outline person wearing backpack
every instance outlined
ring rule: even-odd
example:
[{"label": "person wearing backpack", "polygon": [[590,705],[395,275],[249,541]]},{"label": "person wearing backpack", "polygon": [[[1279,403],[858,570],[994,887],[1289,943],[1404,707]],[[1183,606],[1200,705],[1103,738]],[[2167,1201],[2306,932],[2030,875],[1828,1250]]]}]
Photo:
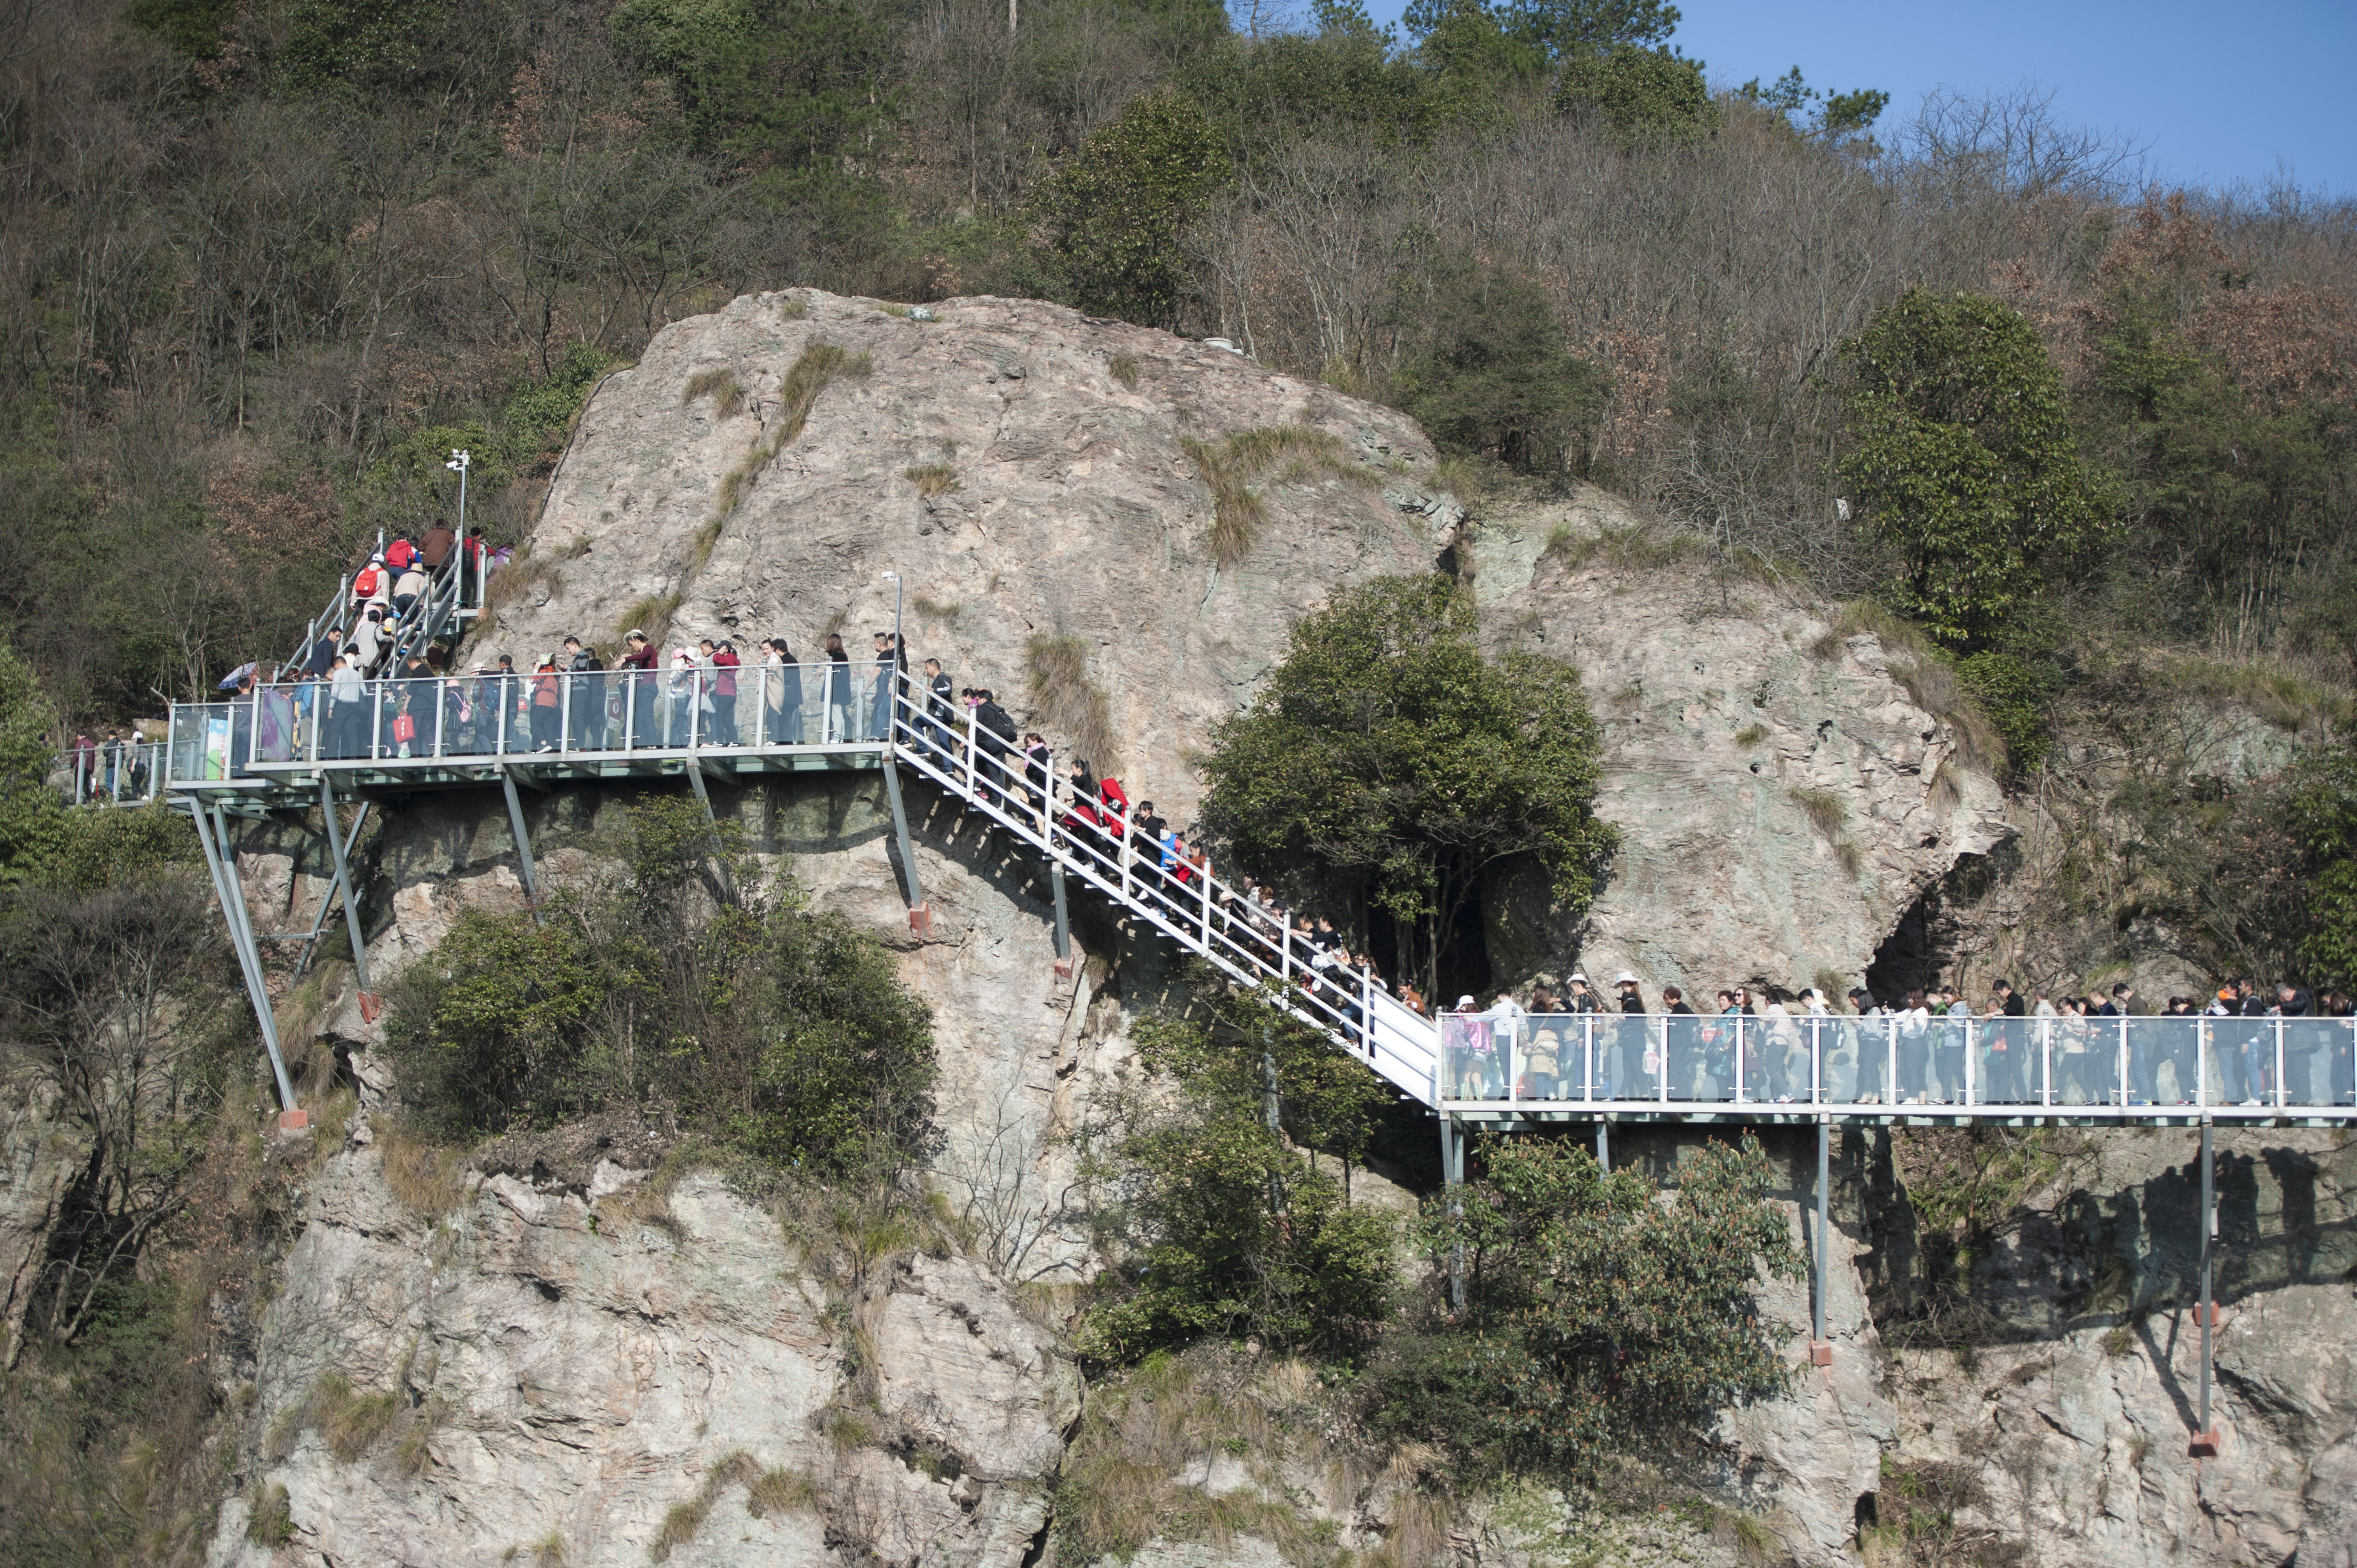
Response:
[{"label": "person wearing backpack", "polygon": [[382,553],[377,553],[356,575],[352,584],[352,608],[357,613],[363,613],[371,606],[382,607],[390,597],[390,581],[385,561]]},{"label": "person wearing backpack", "polygon": [[563,641],[568,659],[565,666],[569,735],[568,750],[605,750],[606,688],[603,661],[576,636],[567,636]]}]

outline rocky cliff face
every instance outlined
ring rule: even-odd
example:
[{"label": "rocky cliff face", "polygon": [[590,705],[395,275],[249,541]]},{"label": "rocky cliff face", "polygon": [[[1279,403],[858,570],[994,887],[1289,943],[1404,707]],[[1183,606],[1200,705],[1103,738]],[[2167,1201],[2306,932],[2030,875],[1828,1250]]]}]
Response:
[{"label": "rocky cliff face", "polygon": [[[1688,562],[1624,545],[1634,520],[1600,494],[1465,524],[1407,422],[1214,349],[1030,302],[950,301],[925,323],[874,304],[796,291],[674,325],[592,399],[485,654],[667,619],[673,635],[816,636],[889,625],[891,570],[906,583],[911,647],[1025,706],[1031,638],[1078,637],[1133,787],[1183,821],[1199,796],[1189,752],[1281,655],[1287,624],[1341,582],[1453,560],[1472,570],[1489,638],[1555,650],[1580,663],[1608,737],[1604,812],[1624,830],[1624,855],[1583,929],[1568,929],[1516,887],[1492,889],[1492,950],[1509,974],[1628,966],[1658,985],[1853,978],[1922,888],[1999,833],[1996,790],[1878,639],[1781,592],[1708,582]],[[1046,1487],[1060,1462],[1079,1384],[1006,1281],[1071,1280],[1088,1266],[1056,1135],[1094,1079],[1126,1069],[1128,1020],[1168,993],[1166,956],[1082,918],[1083,963],[1059,978],[1037,871],[916,790],[917,870],[934,913],[930,931],[908,928],[873,777],[844,773],[714,793],[826,906],[877,929],[937,1015],[944,1144],[936,1173],[971,1251],[902,1249],[846,1285],[767,1214],[705,1175],[653,1197],[625,1158],[549,1171],[487,1165],[436,1219],[394,1198],[365,1120],[325,1168],[253,1366],[240,1486],[215,1541],[220,1562],[740,1562],[1045,1563]],[[2349,1286],[2321,1249],[2298,1277],[2254,1277],[2222,1354],[2234,1438],[2221,1459],[2195,1466],[2169,1424],[2186,1375],[2180,1292],[2013,1323],[1969,1357],[1887,1345],[1879,1319],[1913,1223],[1888,1179],[1847,1191],[1833,1245],[1832,1372],[1805,1369],[1806,1291],[1766,1293],[1798,1376],[1790,1398],[1728,1417],[1720,1494],[1767,1522],[1770,1540],[1666,1519],[1640,1528],[1530,1494],[1475,1507],[1437,1550],[1464,1563],[1556,1562],[1566,1539],[1627,1562],[1851,1561],[1936,1557],[1904,1499],[1933,1498],[1965,1545],[2074,1563],[2334,1561],[2352,1526],[2337,1488],[2357,1401],[2308,1337],[2344,1334]],[[392,810],[365,852],[371,961],[390,973],[471,907],[521,911],[512,847],[496,802],[443,796]],[[2141,1189],[2165,1178],[2120,1167],[2053,1184],[2046,1252],[1989,1260],[1975,1289],[2062,1298],[2106,1256],[2146,1257],[2174,1231]],[[2252,1135],[2253,1256],[2288,1235],[2348,1236],[2340,1187],[2267,1175],[2323,1157],[2307,1143]],[[326,888],[316,854],[257,827],[247,842],[251,902],[300,918]],[[564,789],[527,807],[548,875],[575,868],[619,792]],[[1375,1486],[1318,1502],[1326,1526],[1371,1549],[1404,1524]],[[1141,1562],[1275,1564],[1280,1543],[1243,1532],[1222,1541],[1157,1541]],[[1261,515],[1248,549],[1214,548],[1215,480],[1250,482]],[[350,1054],[372,1103],[393,1092],[349,1002],[322,1026]],[[1232,1490],[1224,1441],[1185,1461],[1184,1486]],[[796,379],[819,344],[866,372]],[[1262,464],[1268,430],[1314,430]]]},{"label": "rocky cliff face", "polygon": [[217,1563],[594,1563],[805,1564],[865,1562],[1016,1568],[1042,1547],[1045,1488],[1080,1403],[1079,1378],[1050,1333],[1021,1314],[1006,1283],[963,1257],[889,1245],[831,1284],[771,1216],[710,1175],[691,1175],[660,1196],[634,1192],[648,1177],[629,1147],[603,1153],[587,1171],[468,1173],[447,1215],[420,1214],[396,1197],[365,1116],[320,1173],[240,1402],[250,1412],[242,1489],[223,1508],[210,1560]]}]

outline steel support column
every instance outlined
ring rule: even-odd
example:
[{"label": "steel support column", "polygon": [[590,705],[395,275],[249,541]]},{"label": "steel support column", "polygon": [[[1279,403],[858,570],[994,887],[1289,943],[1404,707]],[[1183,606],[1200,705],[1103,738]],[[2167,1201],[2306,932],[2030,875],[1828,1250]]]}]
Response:
[{"label": "steel support column", "polygon": [[[687,776],[693,791],[704,809],[708,822],[715,830],[714,847],[717,850],[717,821],[699,758],[697,764],[687,768]],[[712,861],[724,897],[733,904],[737,901],[737,893],[733,882],[733,877],[723,857],[715,853]]]},{"label": "steel support column", "polygon": [[283,1058],[264,978],[252,936],[224,823],[209,821],[207,809],[199,802],[192,804],[192,814],[217,894],[273,1069],[282,1106],[281,1125],[291,1129],[304,1124]]},{"label": "steel support column", "polygon": [[500,775],[506,805],[519,857],[520,875],[535,924],[541,923],[540,888],[527,830],[512,769],[503,769]]},{"label": "steel support column", "polygon": [[2213,1260],[2216,1223],[2212,1120],[2205,1115],[2201,1125],[2201,1240],[2199,1320],[2200,1340],[2199,1428],[2192,1437],[2191,1453],[2198,1456],[2213,1456],[2219,1452],[2219,1440],[2212,1412],[2212,1331],[2215,1316],[2213,1291]]},{"label": "steel support column", "polygon": [[1830,1121],[1820,1115],[1817,1126],[1816,1199],[1815,1270],[1812,1355],[1814,1365],[1830,1366],[1832,1358],[1826,1326],[1830,1248],[1829,1210]]},{"label": "steel support column", "polygon": [[[882,771],[900,859],[907,906],[910,913],[912,926],[920,927],[925,923],[919,916],[927,910],[921,893],[894,748],[887,746],[882,757]],[[1058,958],[1067,957],[1067,950],[1059,934]],[[1059,910],[1060,915],[1060,884],[1059,880]]]},{"label": "steel support column", "polygon": [[1609,1137],[1609,1121],[1599,1116],[1596,1125],[1596,1158],[1601,1171],[1608,1174],[1610,1170],[1610,1157]]},{"label": "steel support column", "polygon": [[[315,954],[320,936],[337,901],[343,880],[339,875],[322,897],[322,901],[294,972],[294,978],[299,982]],[[356,843],[364,826],[370,802],[363,800],[356,816],[350,842]],[[334,839],[332,825],[329,832],[331,845]],[[327,780],[323,776],[323,789]]]},{"label": "steel support column", "polygon": [[[1463,1210],[1460,1187],[1463,1179],[1463,1133],[1451,1115],[1444,1112],[1439,1114],[1443,1173],[1448,1216],[1452,1221],[1461,1220]],[[1449,1299],[1452,1311],[1462,1311],[1466,1304],[1465,1260],[1462,1243],[1460,1240],[1452,1242],[1449,1259]]]},{"label": "steel support column", "polygon": [[[371,992],[367,968],[363,931],[356,889],[350,873],[346,841],[339,824],[337,805],[330,777],[323,771],[319,783],[323,822],[331,850],[337,885],[342,897],[359,992],[365,993]],[[353,839],[357,840],[360,820],[356,818]]]},{"label": "steel support column", "polygon": [[1054,923],[1054,951],[1060,968],[1069,968],[1071,949],[1067,899],[1064,869],[1060,861],[1050,857],[1049,866]]}]

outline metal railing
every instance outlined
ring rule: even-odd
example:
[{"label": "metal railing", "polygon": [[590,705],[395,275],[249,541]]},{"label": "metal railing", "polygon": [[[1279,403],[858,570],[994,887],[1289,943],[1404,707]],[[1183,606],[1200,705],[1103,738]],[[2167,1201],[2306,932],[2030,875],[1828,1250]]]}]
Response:
[{"label": "metal railing", "polygon": [[101,744],[72,748],[60,755],[51,777],[70,805],[141,806],[151,802],[162,796],[169,780],[167,744],[159,740]]},{"label": "metal railing", "polygon": [[539,671],[272,683],[230,701],[174,704],[169,745],[172,778],[185,782],[268,779],[274,769],[348,764],[398,769],[454,759],[621,757],[641,752],[761,752],[790,748],[880,747],[888,723],[888,692],[879,697],[877,666],[831,662],[642,671]]},{"label": "metal railing", "polygon": [[2048,1113],[2146,1118],[2179,1112],[2276,1116],[2357,1110],[2357,1017],[2165,1015],[2015,1017],[1569,1014],[1499,1015],[1495,1008],[1484,1014],[1443,1013],[1435,1095],[1442,1103],[1619,1110],[1796,1106],[1883,1113]]},{"label": "metal railing", "polygon": [[1435,1026],[1389,993],[1364,966],[1343,966],[1300,931],[1204,868],[1178,860],[1171,844],[1149,839],[1136,828],[1127,803],[1077,789],[1049,764],[981,726],[976,708],[950,708],[903,678],[894,705],[895,757],[1041,852],[1058,870],[1078,878],[1158,932],[1243,985],[1260,990],[1281,1010],[1318,1029],[1415,1097],[1430,1104],[1437,1060]]}]

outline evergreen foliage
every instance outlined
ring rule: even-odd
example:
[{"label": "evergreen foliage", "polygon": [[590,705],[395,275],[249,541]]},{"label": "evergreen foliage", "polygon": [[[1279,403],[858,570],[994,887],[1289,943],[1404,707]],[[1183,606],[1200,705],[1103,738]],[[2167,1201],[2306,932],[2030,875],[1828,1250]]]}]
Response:
[{"label": "evergreen foliage", "polygon": [[1521,863],[1541,867],[1558,903],[1575,913],[1591,897],[1598,867],[1614,839],[1592,813],[1599,761],[1599,736],[1572,666],[1520,650],[1492,660],[1479,650],[1471,596],[1452,579],[1433,575],[1379,579],[1335,593],[1324,608],[1295,623],[1285,659],[1247,709],[1216,726],[1203,772],[1210,785],[1204,820],[1247,867],[1306,877],[1325,893],[1325,908],[1363,908],[1401,926],[1401,967],[1434,984],[1459,915],[1488,878]]},{"label": "evergreen foliage", "polygon": [[1114,124],[1090,139],[1071,164],[1043,181],[1034,205],[1049,235],[1053,261],[1077,304],[1085,310],[1152,325],[1167,325],[1179,309],[1184,284],[1181,231],[1227,176],[1226,154],[1199,104],[1182,93],[1167,90],[1132,102]]},{"label": "evergreen foliage", "polygon": [[1853,445],[1840,466],[1872,526],[1898,560],[1899,574],[1884,591],[1889,603],[1953,650],[1975,651],[2000,645],[2053,580],[2083,564],[2113,521],[2113,503],[2104,483],[2081,458],[2058,377],[2038,336],[2018,314],[1988,298],[1964,294],[1943,299],[1915,289],[1878,314],[1865,332],[1843,346]]},{"label": "evergreen foliage", "polygon": [[776,1168],[875,1169],[915,1157],[928,1139],[935,1069],[929,1011],[904,990],[881,946],[838,918],[810,913],[791,886],[740,898],[730,892],[759,880],[730,832],[715,831],[694,802],[651,796],[630,809],[621,847],[630,869],[618,885],[561,890],[540,925],[470,912],[393,987],[389,1037],[420,1117],[442,1133],[463,1136],[538,1126],[610,1108],[662,1109],[709,1138]]}]

